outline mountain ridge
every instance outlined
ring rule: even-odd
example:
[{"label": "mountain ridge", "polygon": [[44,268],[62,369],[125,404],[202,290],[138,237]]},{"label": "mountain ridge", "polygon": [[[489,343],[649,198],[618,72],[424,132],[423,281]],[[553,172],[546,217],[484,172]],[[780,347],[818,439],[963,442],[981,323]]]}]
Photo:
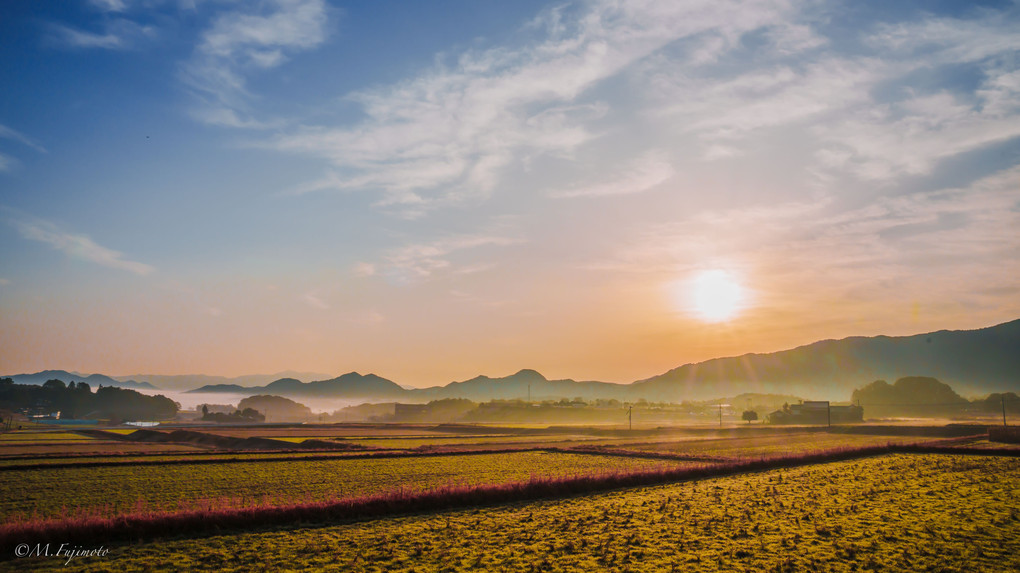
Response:
[{"label": "mountain ridge", "polygon": [[41,385],[51,379],[58,379],[66,383],[75,382],[86,382],[90,387],[97,388],[101,386],[111,386],[128,389],[160,390],[159,388],[147,382],[141,382],[130,379],[121,380],[98,373],[89,375],[63,370],[44,370],[39,372],[30,374],[21,374],[6,376],[13,379],[15,383],[22,384]]},{"label": "mountain ridge", "polygon": [[[702,400],[745,393],[800,395],[815,399],[847,400],[854,390],[877,380],[894,380],[907,376],[929,376],[951,385],[959,392],[970,394],[1020,390],[1020,319],[974,330],[942,330],[906,336],[852,336],[841,339],[827,339],[771,353],[749,353],[681,365],[661,374],[627,384],[567,379],[550,380],[535,370],[525,368],[508,376],[494,378],[484,375],[439,386],[409,389],[378,375],[353,372],[330,378],[305,382],[289,375],[255,387],[236,384],[213,384],[191,389],[188,393],[274,394],[297,397],[423,402],[447,398],[467,398],[475,401],[525,399],[540,400],[566,398],[635,400],[644,399],[655,402]],[[236,379],[264,379],[267,374]]]}]

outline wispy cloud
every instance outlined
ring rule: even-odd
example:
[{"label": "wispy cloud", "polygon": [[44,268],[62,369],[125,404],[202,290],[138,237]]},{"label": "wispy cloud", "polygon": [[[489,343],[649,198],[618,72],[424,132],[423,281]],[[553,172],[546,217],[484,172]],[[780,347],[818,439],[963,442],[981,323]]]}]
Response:
[{"label": "wispy cloud", "polygon": [[441,273],[462,274],[482,271],[491,268],[488,263],[466,262],[454,262],[456,255],[464,251],[476,250],[488,247],[503,247],[524,243],[522,239],[502,235],[477,234],[473,235],[456,235],[430,242],[410,244],[391,251],[382,262],[368,266],[364,263],[358,267],[365,270],[371,267],[372,273],[362,275],[382,274],[401,283],[411,283],[426,279]]},{"label": "wispy cloud", "polygon": [[311,306],[315,308],[325,310],[330,308],[330,305],[320,298],[315,292],[309,292],[302,295],[301,299],[306,303]]},{"label": "wispy cloud", "polygon": [[16,159],[7,155],[0,153],[0,172],[4,172],[11,171],[17,167],[20,162]]},{"label": "wispy cloud", "polygon": [[816,128],[828,145],[820,151],[819,157],[830,165],[849,169],[868,179],[886,179],[901,174],[928,174],[939,160],[1020,136],[1020,74],[991,70],[973,97],[960,97],[947,91],[910,97],[897,102],[872,107],[851,115],[839,122]]},{"label": "wispy cloud", "polygon": [[124,270],[141,275],[148,275],[156,269],[150,265],[126,259],[123,253],[101,246],[85,235],[77,235],[63,230],[51,222],[16,214],[8,218],[10,222],[19,232],[25,238],[45,243],[71,257],[95,263],[110,268]]},{"label": "wispy cloud", "polygon": [[721,140],[738,140],[755,131],[809,121],[869,101],[868,90],[883,76],[878,69],[883,65],[876,60],[850,61],[837,58],[824,58],[820,62],[798,65],[780,64],[744,73],[731,79],[676,77],[660,95],[666,101],[674,102],[659,112],[682,120],[682,129],[699,134],[710,146]]},{"label": "wispy cloud", "polygon": [[122,12],[128,10],[128,3],[124,0],[89,0],[89,3],[96,8],[105,12]]},{"label": "wispy cloud", "polygon": [[337,169],[326,178],[303,186],[302,191],[330,189],[374,189],[384,194],[380,205],[419,210],[438,204],[487,195],[498,185],[505,170],[516,161],[539,155],[569,157],[577,148],[600,134],[590,126],[607,114],[607,105],[590,95],[591,88],[612,77],[666,45],[684,37],[699,43],[721,38],[731,41],[746,31],[781,22],[790,5],[785,2],[613,2],[606,0],[546,11],[530,26],[540,38],[516,47],[509,46],[462,53],[451,63],[441,64],[405,82],[351,94],[347,99],[361,104],[367,119],[358,125],[341,127],[313,126],[278,136],[272,144],[276,149],[326,158]]},{"label": "wispy cloud", "polygon": [[46,153],[47,151],[44,147],[28,137],[4,125],[0,124],[0,138],[5,139],[13,140],[25,145],[39,152]]},{"label": "wispy cloud", "polygon": [[[1015,9],[993,12],[986,11],[968,19],[931,17],[895,25],[881,25],[864,40],[888,61],[890,73],[885,81],[898,89],[885,101],[877,101],[829,124],[818,126],[817,131],[826,144],[819,157],[828,164],[848,169],[868,179],[886,179],[898,176],[929,173],[940,160],[1020,136],[1020,74],[1011,63],[1020,47],[1020,38],[1015,31],[1020,22],[1020,11]],[[897,79],[919,71],[928,74],[958,69],[970,68],[980,79],[980,85],[971,92],[961,92],[956,85],[915,86]]]},{"label": "wispy cloud", "polygon": [[373,276],[377,273],[377,267],[375,264],[364,262],[360,262],[354,265],[353,270],[354,275],[361,278]]},{"label": "wispy cloud", "polygon": [[75,49],[100,49],[123,50],[134,48],[143,40],[152,38],[157,34],[154,27],[140,24],[124,18],[117,18],[103,23],[102,32],[94,32],[80,29],[57,23],[50,24],[50,40],[58,45]]},{"label": "wispy cloud", "polygon": [[204,103],[192,112],[195,118],[206,123],[223,126],[257,128],[273,126],[275,122],[249,117],[249,94],[246,85],[246,76],[276,67],[287,61],[290,54],[315,47],[326,41],[329,12],[324,0],[271,0],[263,3],[243,3],[237,9],[219,15],[204,33],[190,60],[182,67],[181,78]]},{"label": "wispy cloud", "polygon": [[662,152],[653,151],[647,153],[630,164],[620,173],[607,182],[578,186],[568,189],[553,192],[549,195],[556,198],[591,197],[634,194],[649,190],[668,181],[676,172]]},{"label": "wispy cloud", "polygon": [[1020,292],[1020,208],[1019,167],[1014,167],[961,187],[881,198],[862,207],[844,208],[844,203],[829,199],[781,204],[767,207],[702,213],[674,223],[648,227],[617,247],[613,256],[588,266],[591,270],[649,274],[665,278],[724,261],[745,269],[761,293],[762,304],[785,308],[806,307],[819,302],[838,305],[847,313],[859,312],[858,304],[874,305],[875,309],[905,301],[920,300],[939,305],[979,298],[986,292]]}]

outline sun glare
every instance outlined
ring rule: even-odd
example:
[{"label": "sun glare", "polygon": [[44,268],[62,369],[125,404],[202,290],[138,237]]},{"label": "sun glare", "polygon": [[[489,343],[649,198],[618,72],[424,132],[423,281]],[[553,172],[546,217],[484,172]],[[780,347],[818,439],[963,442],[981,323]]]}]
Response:
[{"label": "sun glare", "polygon": [[743,307],[745,300],[745,290],[738,279],[731,272],[716,269],[701,271],[688,283],[688,308],[696,317],[705,322],[714,323],[727,321],[737,316]]}]

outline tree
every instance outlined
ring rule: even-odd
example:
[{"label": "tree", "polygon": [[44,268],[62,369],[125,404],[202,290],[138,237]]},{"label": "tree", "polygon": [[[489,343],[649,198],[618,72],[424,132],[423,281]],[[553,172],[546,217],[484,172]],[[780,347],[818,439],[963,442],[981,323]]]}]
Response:
[{"label": "tree", "polygon": [[748,410],[743,412],[742,419],[748,421],[749,425],[752,421],[756,421],[758,419],[758,415],[756,411],[752,410]]},{"label": "tree", "polygon": [[202,406],[202,411],[203,417],[208,416],[209,412],[208,406],[204,404]]}]

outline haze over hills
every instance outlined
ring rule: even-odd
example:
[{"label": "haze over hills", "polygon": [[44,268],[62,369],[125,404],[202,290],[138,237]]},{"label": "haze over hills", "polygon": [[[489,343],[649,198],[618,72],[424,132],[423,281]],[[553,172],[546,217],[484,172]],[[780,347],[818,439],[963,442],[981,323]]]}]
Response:
[{"label": "haze over hills", "polygon": [[477,401],[496,399],[526,399],[530,391],[531,399],[569,398],[665,401],[703,400],[746,393],[777,393],[818,399],[849,400],[852,391],[878,379],[894,380],[906,376],[931,376],[951,385],[962,394],[979,394],[1020,389],[1020,319],[992,327],[966,331],[942,331],[902,337],[879,336],[826,340],[784,351],[715,359],[684,365],[660,375],[626,385],[596,381],[550,380],[530,368],[502,378],[479,377],[424,389],[406,389],[380,376],[351,373],[333,379],[307,383],[285,378],[264,386],[217,385],[198,388],[192,392],[225,392],[249,395],[271,393],[282,395],[423,402],[443,398],[466,398]]},{"label": "haze over hills", "polygon": [[102,374],[87,375],[60,370],[47,370],[31,374],[22,374],[6,376],[11,378],[18,384],[43,385],[47,380],[58,379],[66,383],[73,382],[86,382],[93,390],[101,386],[110,386],[129,389],[157,390],[157,387],[147,382],[141,382],[130,379],[115,379]]},{"label": "haze over hills", "polygon": [[292,378],[305,381],[321,380],[329,378],[329,374],[288,370],[271,374],[263,374],[245,375],[234,377],[214,376],[199,374],[171,375],[136,374],[128,376],[118,376],[112,377],[118,380],[134,380],[151,383],[163,389],[174,390],[190,390],[201,386],[219,384],[246,386],[264,385],[283,378]]}]

